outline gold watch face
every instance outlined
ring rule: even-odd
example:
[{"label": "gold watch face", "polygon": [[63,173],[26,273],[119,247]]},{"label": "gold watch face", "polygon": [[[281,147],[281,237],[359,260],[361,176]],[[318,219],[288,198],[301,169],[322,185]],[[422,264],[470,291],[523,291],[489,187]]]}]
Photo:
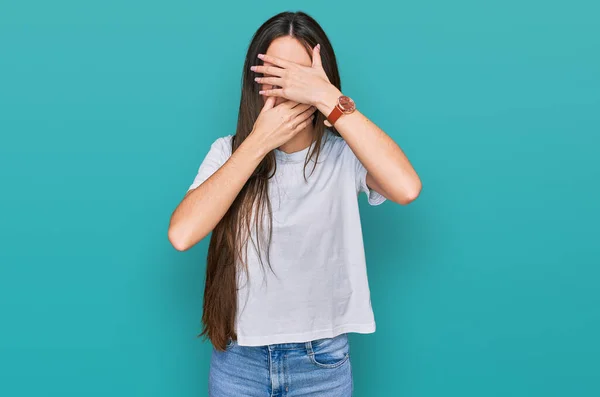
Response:
[{"label": "gold watch face", "polygon": [[338,100],[339,106],[343,113],[351,113],[356,109],[355,104],[353,100],[350,97],[346,96],[340,96]]}]

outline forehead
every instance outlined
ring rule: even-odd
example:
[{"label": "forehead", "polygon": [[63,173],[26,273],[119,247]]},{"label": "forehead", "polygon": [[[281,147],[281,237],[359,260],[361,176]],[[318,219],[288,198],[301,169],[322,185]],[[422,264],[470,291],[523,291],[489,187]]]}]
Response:
[{"label": "forehead", "polygon": [[309,66],[312,64],[311,58],[306,48],[295,38],[288,36],[283,36],[272,41],[265,54],[285,60],[297,63],[302,65]]}]

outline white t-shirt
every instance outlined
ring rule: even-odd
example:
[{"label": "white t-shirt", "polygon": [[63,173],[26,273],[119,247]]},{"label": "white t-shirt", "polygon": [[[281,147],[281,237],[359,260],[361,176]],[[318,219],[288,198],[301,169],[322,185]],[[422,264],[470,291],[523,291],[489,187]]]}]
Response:
[{"label": "white t-shirt", "polygon": [[[297,342],[333,337],[346,332],[373,333],[376,327],[370,296],[358,202],[358,194],[365,191],[370,205],[378,205],[386,201],[382,195],[368,188],[366,181],[366,170],[345,141],[327,130],[323,140],[317,166],[311,176],[314,158],[308,163],[306,171],[308,183],[304,179],[304,164],[309,148],[289,154],[276,149],[277,173],[269,182],[269,197],[271,201],[273,218],[270,260],[271,270],[263,255],[264,270],[251,241],[248,250],[249,283],[238,271],[238,308],[235,325],[239,345],[252,346]],[[215,140],[199,168],[198,174],[189,189],[196,188],[225,163],[231,154],[232,134]]]}]

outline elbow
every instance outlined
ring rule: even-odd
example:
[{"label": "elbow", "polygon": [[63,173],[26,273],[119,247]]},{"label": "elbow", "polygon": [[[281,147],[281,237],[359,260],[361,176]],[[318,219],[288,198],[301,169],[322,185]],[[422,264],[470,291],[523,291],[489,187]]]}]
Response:
[{"label": "elbow", "polygon": [[185,251],[192,247],[191,246],[188,241],[188,240],[181,230],[173,226],[170,226],[168,232],[168,237],[169,241],[174,248],[178,251]]},{"label": "elbow", "polygon": [[174,248],[178,251],[185,251],[191,248],[198,242],[205,238],[209,233],[199,232],[195,230],[191,230],[185,225],[173,224],[169,225],[168,236],[169,241]]},{"label": "elbow", "polygon": [[407,205],[417,199],[420,194],[422,185],[419,179],[410,189],[404,189],[397,197],[396,202],[402,205]]}]

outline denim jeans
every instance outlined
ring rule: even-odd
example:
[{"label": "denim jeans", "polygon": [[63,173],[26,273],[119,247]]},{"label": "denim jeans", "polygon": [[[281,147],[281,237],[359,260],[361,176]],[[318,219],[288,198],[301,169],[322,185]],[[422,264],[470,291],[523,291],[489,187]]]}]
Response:
[{"label": "denim jeans", "polygon": [[331,338],[324,338],[306,342],[273,344],[261,346],[239,346],[236,341],[230,339],[225,351],[218,351],[213,347],[210,364],[208,387],[210,397],[288,397],[301,396],[352,397],[353,385],[348,336],[346,332]]}]

